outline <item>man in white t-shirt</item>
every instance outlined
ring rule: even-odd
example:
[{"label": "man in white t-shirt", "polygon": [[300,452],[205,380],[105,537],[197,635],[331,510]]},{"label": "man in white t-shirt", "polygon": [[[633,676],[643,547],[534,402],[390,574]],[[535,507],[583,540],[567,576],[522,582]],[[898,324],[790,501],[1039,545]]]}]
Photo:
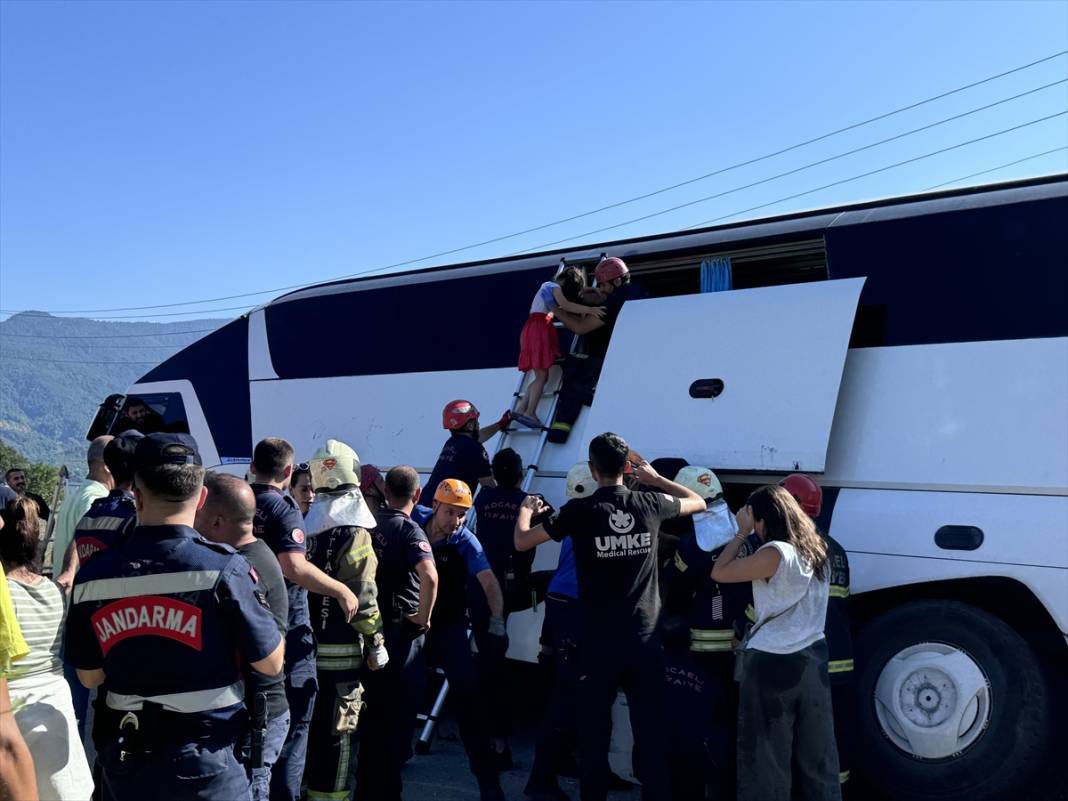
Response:
[{"label": "man in white t-shirt", "polygon": [[86,482],[66,497],[59,506],[53,536],[52,574],[56,581],[69,591],[73,578],[73,570],[66,576],[65,558],[73,540],[74,532],[79,522],[88,510],[94,500],[107,496],[115,484],[103,458],[105,446],[114,437],[107,435],[92,440],[87,451],[88,473]]}]

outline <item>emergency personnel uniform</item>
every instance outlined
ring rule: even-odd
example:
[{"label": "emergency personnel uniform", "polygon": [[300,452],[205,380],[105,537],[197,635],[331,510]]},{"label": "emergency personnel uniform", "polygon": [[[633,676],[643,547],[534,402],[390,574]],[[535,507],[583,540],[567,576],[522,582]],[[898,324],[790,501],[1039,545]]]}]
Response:
[{"label": "emergency personnel uniform", "polygon": [[565,443],[583,405],[591,405],[615,324],[626,301],[644,299],[649,295],[640,284],[631,281],[618,287],[606,299],[604,304],[605,312],[601,326],[580,338],[577,351],[567,356],[564,361],[560,393],[554,418],[548,433],[548,442]]},{"label": "emergency personnel uniform", "polygon": [[344,801],[351,797],[353,787],[350,775],[355,751],[352,746],[362,702],[362,688],[359,675],[364,662],[364,640],[381,645],[383,637],[375,581],[377,562],[368,530],[357,526],[339,526],[326,531],[310,533],[308,558],[320,570],[349,587],[357,597],[359,606],[351,621],[346,622],[342,609],[333,597],[315,594],[310,597],[310,609],[316,641],[319,691],[311,724],[306,772],[307,801]]},{"label": "emergency personnel uniform", "polygon": [[[249,563],[228,546],[208,542],[186,525],[138,526],[123,548],[103,551],[77,572],[65,638],[66,654],[75,667],[84,670],[102,669],[107,679],[106,705],[123,716],[101,752],[106,799],[138,801],[156,796],[171,799],[238,799],[248,797],[248,776],[235,757],[234,744],[246,733],[248,724],[239,662],[264,660],[281,642],[274,618],[256,595]],[[138,461],[144,468],[167,463],[200,464],[189,435],[155,435],[138,446]],[[175,444],[187,449],[179,463],[173,453]]]},{"label": "emergency personnel uniform", "polygon": [[[711,578],[711,571],[724,546],[720,545],[711,551],[703,549],[694,532],[693,518],[680,518],[677,523],[688,524],[690,530],[681,536],[676,554],[661,573],[665,589],[665,609],[668,614],[683,616],[689,631],[689,652],[707,684],[705,691],[710,700],[711,715],[708,742],[708,755],[711,762],[709,779],[718,792],[717,797],[733,797],[737,732],[738,688],[733,676],[734,662],[733,648],[736,631],[745,631],[747,610],[752,606],[752,591],[750,582],[720,584]],[[751,555],[762,543],[752,533],[739,550],[739,559]]]},{"label": "emergency personnel uniform", "polygon": [[[531,570],[535,551],[519,552],[514,548],[514,530],[519,507],[528,494],[521,488],[483,487],[474,500],[477,528],[476,533],[502,592],[504,604],[504,619],[506,623],[510,612],[533,607],[532,596]],[[504,653],[497,659],[487,658],[493,652],[486,640],[490,611],[481,590],[472,594],[471,614],[483,677],[490,699],[491,734],[502,739],[511,736],[513,705],[505,678]],[[505,765],[511,760],[508,750]]]},{"label": "emergency personnel uniform", "polygon": [[114,488],[108,495],[93,502],[90,508],[77,524],[73,537],[80,567],[85,565],[95,556],[124,542],[136,524],[136,508],[133,492]]},{"label": "emergency personnel uniform", "polygon": [[[671,722],[665,733],[668,740],[668,762],[671,779],[671,801],[705,801],[710,747],[718,723],[716,716],[722,693],[714,687],[714,680],[705,674],[697,662],[697,655],[688,648],[688,633],[683,629],[676,632],[663,632],[665,682],[668,714]],[[715,799],[727,799],[733,796],[716,794]]]},{"label": "emergency personnel uniform", "polygon": [[356,794],[358,801],[401,801],[401,768],[411,753],[412,735],[418,700],[423,697],[426,683],[425,664],[422,655],[426,634],[407,618],[418,611],[421,580],[416,568],[420,562],[434,559],[429,541],[421,528],[404,512],[387,507],[376,514],[377,524],[371,536],[378,563],[375,579],[384,622],[385,645],[390,660],[383,669],[365,676],[367,706],[362,718]]},{"label": "emergency personnel uniform", "polygon": [[573,499],[541,524],[553,540],[572,539],[580,595],[580,703],[582,800],[603,801],[607,796],[608,756],[611,727],[610,712],[620,686],[627,695],[634,733],[636,770],[646,800],[670,798],[669,781],[666,766],[666,744],[663,739],[665,690],[662,652],[654,634],[660,610],[657,575],[656,552],[661,521],[679,516],[679,500],[659,493],[633,492],[622,486],[602,487],[588,497]]},{"label": "emergency personnel uniform", "polygon": [[[438,574],[438,592],[433,612],[432,626],[427,635],[426,647],[429,661],[441,667],[450,686],[450,696],[455,699],[460,735],[473,773],[483,793],[500,790],[489,737],[485,700],[479,691],[474,661],[468,636],[468,582],[480,573],[491,569],[480,542],[465,525],[457,532],[431,546]],[[415,506],[411,518],[425,530],[434,514],[429,507]]]},{"label": "emergency personnel uniform", "polygon": [[[286,579],[289,615],[285,654],[285,689],[290,712],[290,728],[280,754],[272,769],[271,784],[271,797],[277,801],[295,801],[299,798],[307,751],[309,730],[317,691],[314,641],[309,616],[307,590]],[[254,520],[254,535],[265,542],[276,556],[281,553],[307,553],[303,518],[294,500],[277,488],[267,484],[252,483],[251,487],[256,497],[256,512]]]},{"label": "emergency personnel uniform", "polygon": [[856,734],[856,709],[853,647],[848,606],[850,587],[850,573],[847,555],[841,545],[829,536],[825,536],[830,547],[829,558],[831,577],[825,633],[829,657],[828,667],[830,680],[836,742],[839,760],[840,782],[843,786],[843,793],[850,776],[853,751],[853,741]]},{"label": "emergency personnel uniform", "polygon": [[480,480],[492,476],[490,459],[486,450],[476,437],[464,432],[453,432],[444,445],[431,474],[421,492],[421,498],[432,499],[439,484],[447,478],[454,478],[462,481],[472,488],[478,488]]},{"label": "emergency personnel uniform", "polygon": [[[578,587],[571,538],[565,538],[561,544],[557,567],[548,586],[541,645],[552,661],[553,678],[547,713],[535,747],[534,759],[526,790],[529,795],[540,793],[550,797],[559,790],[557,778],[573,744],[577,742],[576,727],[576,711],[578,703],[578,670],[577,651],[579,638]],[[586,463],[580,463],[571,468],[567,477],[567,498],[586,497],[594,492],[597,486]]]},{"label": "emergency personnel uniform", "polygon": [[312,718],[305,775],[309,801],[346,801],[352,797],[353,740],[363,703],[360,673],[366,660],[374,670],[385,664],[388,658],[384,648],[375,581],[377,562],[368,529],[376,524],[359,491],[361,466],[356,452],[344,443],[330,438],[309,461],[312,484],[317,496],[305,520],[309,538],[308,559],[323,572],[347,587],[357,597],[357,610],[348,622],[343,609],[333,597],[314,593],[310,598],[310,614],[317,644],[317,664],[320,689]]}]

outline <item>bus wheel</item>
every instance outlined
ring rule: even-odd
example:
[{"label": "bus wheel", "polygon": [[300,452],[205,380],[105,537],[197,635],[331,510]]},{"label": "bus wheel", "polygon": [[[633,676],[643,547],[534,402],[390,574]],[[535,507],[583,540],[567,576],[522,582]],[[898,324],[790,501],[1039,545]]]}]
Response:
[{"label": "bus wheel", "polygon": [[1049,754],[1050,693],[1039,662],[1026,641],[1001,620],[984,611],[959,602],[934,600],[906,604],[876,618],[860,632],[856,652],[858,675],[858,715],[862,741],[860,758],[867,778],[890,798],[912,801],[984,801],[1011,797],[1023,791]]}]

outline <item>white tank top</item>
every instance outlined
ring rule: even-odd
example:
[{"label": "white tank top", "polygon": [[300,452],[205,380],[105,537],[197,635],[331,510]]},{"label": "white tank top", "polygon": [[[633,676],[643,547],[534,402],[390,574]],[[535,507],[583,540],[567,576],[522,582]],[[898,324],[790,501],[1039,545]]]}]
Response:
[{"label": "white tank top", "polygon": [[771,653],[788,654],[797,652],[823,638],[829,594],[830,570],[825,570],[824,580],[816,579],[809,563],[799,557],[793,545],[778,541],[770,541],[757,550],[774,547],[782,555],[779,567],[770,579],[752,581],[754,604],[757,617],[754,627],[759,626],[748,642],[748,648]]}]

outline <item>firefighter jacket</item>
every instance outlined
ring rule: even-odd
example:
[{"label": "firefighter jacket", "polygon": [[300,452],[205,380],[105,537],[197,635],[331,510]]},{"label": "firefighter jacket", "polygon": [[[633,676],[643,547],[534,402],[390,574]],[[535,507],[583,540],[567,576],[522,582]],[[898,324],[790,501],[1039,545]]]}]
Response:
[{"label": "firefighter jacket", "polygon": [[310,617],[317,644],[317,666],[319,670],[357,672],[363,663],[364,643],[369,647],[381,639],[383,624],[378,605],[375,578],[377,563],[369,531],[361,526],[342,525],[308,536],[308,559],[327,575],[344,584],[357,596],[359,607],[350,622],[346,622],[342,608],[334,598],[313,593],[309,594]]},{"label": "firefighter jacket", "polygon": [[[685,618],[690,630],[690,651],[696,653],[732,653],[736,628],[742,634],[753,617],[746,619],[752,610],[752,591],[750,582],[720,584],[711,578],[712,567],[723,550],[723,545],[710,552],[700,549],[691,518],[678,518],[680,542],[675,555],[661,571],[661,581],[665,588],[665,608],[670,615],[679,615]],[[738,559],[751,555],[761,544],[755,534],[751,534],[738,552]]]},{"label": "firefighter jacket", "polygon": [[831,537],[825,536],[829,546],[830,588],[825,629],[825,633],[829,654],[829,662],[828,667],[832,683],[848,682],[853,680],[854,657],[849,613],[850,573],[846,552],[838,542]]}]

